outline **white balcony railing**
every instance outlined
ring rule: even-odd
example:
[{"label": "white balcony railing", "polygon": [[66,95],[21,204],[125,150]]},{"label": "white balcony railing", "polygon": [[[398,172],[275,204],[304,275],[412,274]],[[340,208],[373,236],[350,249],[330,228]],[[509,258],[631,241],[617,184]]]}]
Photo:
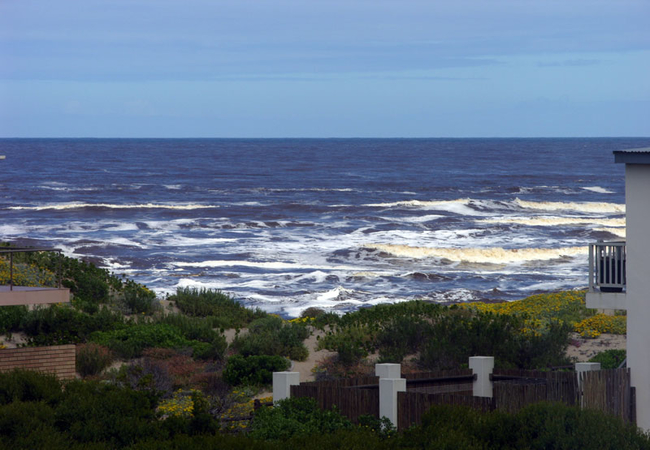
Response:
[{"label": "white balcony railing", "polygon": [[624,292],[626,284],[626,245],[625,241],[613,241],[607,242],[600,241],[589,245],[589,291],[594,292],[598,291],[603,292]]}]

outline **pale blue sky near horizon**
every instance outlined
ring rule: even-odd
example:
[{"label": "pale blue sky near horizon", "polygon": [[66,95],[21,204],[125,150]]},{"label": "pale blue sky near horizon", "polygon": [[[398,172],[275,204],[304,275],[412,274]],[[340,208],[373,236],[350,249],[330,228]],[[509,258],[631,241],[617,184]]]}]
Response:
[{"label": "pale blue sky near horizon", "polygon": [[489,1],[471,0],[300,0],[0,0],[0,137],[557,137],[650,136],[650,1],[644,0],[497,0]]}]

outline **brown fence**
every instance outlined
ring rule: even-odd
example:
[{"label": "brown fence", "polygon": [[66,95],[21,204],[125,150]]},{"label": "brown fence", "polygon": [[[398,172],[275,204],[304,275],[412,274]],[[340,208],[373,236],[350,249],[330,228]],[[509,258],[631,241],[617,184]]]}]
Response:
[{"label": "brown fence", "polygon": [[[493,384],[493,398],[472,397],[472,382],[474,378],[470,369],[449,371],[427,372],[402,375],[407,381],[407,392],[398,392],[398,429],[405,429],[412,425],[421,423],[423,415],[434,405],[442,404],[467,406],[482,411],[499,410],[514,413],[528,405],[544,401],[561,403],[571,406],[580,405],[580,394],[576,372],[551,372],[495,369],[492,376]],[[291,397],[311,397],[316,399],[319,406],[326,409],[336,406],[342,414],[354,421],[361,415],[368,414],[378,417],[379,407],[379,394],[378,377],[362,377],[352,379],[321,382],[311,382],[291,387]],[[583,406],[617,415],[627,421],[634,422],[634,389],[630,387],[629,369],[586,372],[581,376],[584,395]]]},{"label": "brown fence", "polygon": [[507,370],[501,369],[495,369],[492,376],[494,407],[505,412],[515,413],[528,405],[544,401],[559,402],[571,406],[577,405],[578,400],[578,384],[575,372],[553,372],[531,371],[512,369]]},{"label": "brown fence", "polygon": [[595,409],[621,417],[624,421],[636,423],[635,410],[635,392],[630,383],[630,372],[628,368],[622,369],[606,370],[582,372],[581,377],[583,396],[583,406],[586,408]]},{"label": "brown fence", "polygon": [[431,394],[407,391],[398,393],[398,429],[403,430],[413,425],[418,425],[422,423],[422,418],[432,406],[442,404],[467,406],[482,411],[487,412],[493,410],[493,398],[475,397],[458,393],[447,393]]},{"label": "brown fence", "polygon": [[24,347],[9,349],[0,349],[0,372],[10,371],[17,368],[54,373],[60,378],[67,379],[75,377],[75,344],[52,346],[38,347]]},{"label": "brown fence", "polygon": [[334,406],[338,407],[339,412],[347,417],[355,423],[360,415],[372,415],[378,418],[379,410],[379,392],[378,385],[373,388],[359,388],[352,386],[345,387],[305,385],[291,386],[291,397],[309,397],[314,398],[319,406],[324,409],[330,409]]}]

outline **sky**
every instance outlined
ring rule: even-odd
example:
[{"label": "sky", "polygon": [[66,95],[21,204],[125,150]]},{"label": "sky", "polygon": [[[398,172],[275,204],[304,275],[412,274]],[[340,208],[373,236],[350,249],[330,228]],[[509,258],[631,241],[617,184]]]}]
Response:
[{"label": "sky", "polygon": [[526,137],[650,136],[650,1],[612,0],[390,0],[0,0],[0,137]]}]

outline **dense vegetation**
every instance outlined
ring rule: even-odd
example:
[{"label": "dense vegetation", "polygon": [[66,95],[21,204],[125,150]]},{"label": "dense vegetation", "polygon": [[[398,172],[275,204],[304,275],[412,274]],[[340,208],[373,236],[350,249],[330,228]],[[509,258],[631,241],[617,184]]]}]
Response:
[{"label": "dense vegetation", "polygon": [[[334,411],[320,411],[310,400],[293,400],[258,412],[252,422],[253,396],[268,388],[273,371],[287,370],[291,360],[302,361],[310,354],[303,341],[317,328],[325,332],[318,346],[335,351],[337,355],[321,362],[318,371],[323,378],[347,376],[372,369],[371,354],[381,362],[401,362],[415,369],[457,368],[466,365],[469,355],[494,355],[499,367],[540,368],[568,363],[565,352],[571,330],[591,338],[602,332],[625,333],[625,316],[598,316],[584,306],[584,292],[568,292],[532,296],[518,302],[495,304],[477,303],[448,307],[417,301],[371,307],[341,316],[311,307],[300,318],[289,320],[247,308],[228,295],[218,291],[183,288],[167,298],[171,307],[163,308],[153,292],[146,287],[85,262],[45,252],[15,255],[14,281],[27,285],[55,285],[60,267],[63,284],[71,289],[73,302],[29,309],[22,306],[0,307],[0,332],[9,341],[16,332],[25,333],[28,345],[77,344],[77,371],[84,379],[63,384],[50,376],[18,371],[0,375],[0,448],[153,448],[306,448],[553,448],[561,442],[592,442],[595,448],[648,448],[648,439],[613,418],[554,405],[542,405],[513,416],[496,413],[485,415],[462,409],[434,408],[422,426],[399,434],[374,417],[360,418],[361,426],[353,424]],[[618,366],[625,355],[606,351],[598,357],[605,367]],[[0,256],[0,284],[8,281],[7,262]],[[228,347],[224,334],[225,329],[236,329],[234,341]],[[555,417],[561,417],[568,425],[561,430]],[[117,359],[123,363],[110,368]]]},{"label": "dense vegetation", "polygon": [[261,409],[249,427],[239,427],[239,431],[224,429],[213,412],[215,405],[195,390],[179,408],[168,402],[161,408],[160,392],[129,385],[125,382],[71,381],[64,385],[53,376],[21,371],[0,374],[0,447],[18,449],[185,449],[204,448],[317,449],[340,448],[375,449],[440,448],[445,449],[513,449],[578,448],[627,450],[650,448],[650,438],[614,417],[591,411],[554,404],[539,404],[528,407],[517,414],[482,413],[463,407],[436,406],[426,414],[421,425],[400,433],[381,427],[377,419],[367,418],[356,426],[336,411],[323,411],[310,399],[291,399],[280,402],[276,407]]}]

